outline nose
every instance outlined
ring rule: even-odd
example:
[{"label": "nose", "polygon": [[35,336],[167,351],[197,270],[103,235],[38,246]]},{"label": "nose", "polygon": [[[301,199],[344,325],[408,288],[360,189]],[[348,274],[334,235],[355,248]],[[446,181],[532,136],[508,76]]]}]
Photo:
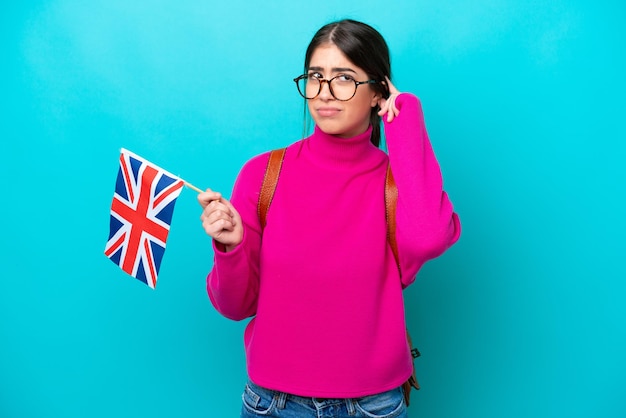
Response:
[{"label": "nose", "polygon": [[321,86],[320,92],[318,97],[322,99],[323,100],[332,100],[334,97],[331,92],[330,89],[330,81],[326,80],[320,80]]}]

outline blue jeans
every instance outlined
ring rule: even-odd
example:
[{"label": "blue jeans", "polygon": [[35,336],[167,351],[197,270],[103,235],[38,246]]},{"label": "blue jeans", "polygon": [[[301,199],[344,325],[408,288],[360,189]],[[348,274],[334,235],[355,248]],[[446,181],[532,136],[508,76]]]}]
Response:
[{"label": "blue jeans", "polygon": [[241,413],[241,418],[267,417],[284,418],[346,418],[350,417],[361,418],[408,418],[407,411],[404,401],[403,391],[401,387],[380,394],[358,398],[336,399],[322,399],[297,396],[263,388],[249,381],[242,396],[243,403]]}]

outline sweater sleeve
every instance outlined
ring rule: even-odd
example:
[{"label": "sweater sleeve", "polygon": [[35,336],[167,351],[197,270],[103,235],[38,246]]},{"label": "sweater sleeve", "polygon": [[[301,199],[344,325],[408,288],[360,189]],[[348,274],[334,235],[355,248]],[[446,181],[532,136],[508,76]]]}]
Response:
[{"label": "sweater sleeve", "polygon": [[391,168],[398,188],[398,199],[396,217],[396,235],[403,286],[407,286],[414,281],[417,273],[426,261],[439,256],[459,239],[461,230],[459,219],[447,194],[443,189],[443,182],[440,167],[434,153],[426,129],[420,100],[412,94],[403,93],[396,98],[396,103],[399,113],[390,124],[383,118]]},{"label": "sweater sleeve", "polygon": [[224,252],[224,246],[213,240],[214,258],[214,265],[207,277],[207,292],[210,299],[217,311],[227,318],[239,321],[256,314],[259,286],[259,257],[261,241],[261,230],[257,211],[258,199],[264,173],[269,157],[269,152],[254,158],[244,165],[234,185],[231,202],[241,216],[244,228],[243,241],[229,252]]}]

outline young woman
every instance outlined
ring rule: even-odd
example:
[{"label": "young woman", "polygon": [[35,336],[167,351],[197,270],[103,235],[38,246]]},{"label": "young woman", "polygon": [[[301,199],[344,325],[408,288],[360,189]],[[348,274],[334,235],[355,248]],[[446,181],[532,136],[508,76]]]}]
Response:
[{"label": "young woman", "polygon": [[[261,227],[258,210],[260,192],[270,153],[259,155],[244,165],[236,181],[230,202],[217,192],[208,190],[197,197],[203,209],[201,220],[206,233],[214,239],[214,266],[207,278],[207,291],[213,305],[224,316],[237,321],[253,316],[244,334],[249,380],[243,395],[242,417],[311,417],[326,416],[407,417],[401,386],[413,372],[407,343],[402,290],[413,282],[424,262],[440,255],[460,237],[460,223],[442,186],[441,172],[427,135],[420,103],[414,95],[399,92],[390,81],[390,60],[387,46],[381,35],[369,25],[344,19],[322,27],[312,39],[305,56],[304,74],[295,80],[315,123],[314,134],[287,147],[265,228]],[[397,264],[388,242],[384,191],[387,168],[390,163],[397,187],[396,237],[399,259]],[[382,118],[389,155],[379,149]]]}]

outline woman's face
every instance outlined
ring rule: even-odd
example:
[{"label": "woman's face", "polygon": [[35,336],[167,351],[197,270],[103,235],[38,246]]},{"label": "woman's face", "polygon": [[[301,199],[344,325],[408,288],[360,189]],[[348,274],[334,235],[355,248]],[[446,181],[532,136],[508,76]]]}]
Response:
[{"label": "woman's face", "polygon": [[[308,100],[309,111],[318,127],[325,133],[347,138],[358,135],[366,131],[369,126],[369,120],[372,107],[377,106],[379,95],[367,84],[359,85],[353,98],[347,101],[339,101],[332,96],[329,89],[328,83],[323,83],[321,92],[316,98]],[[355,81],[365,81],[369,79],[366,73],[360,68],[354,65],[335,44],[322,44],[312,54],[307,72],[328,80],[338,75],[344,75],[352,77]]]}]

